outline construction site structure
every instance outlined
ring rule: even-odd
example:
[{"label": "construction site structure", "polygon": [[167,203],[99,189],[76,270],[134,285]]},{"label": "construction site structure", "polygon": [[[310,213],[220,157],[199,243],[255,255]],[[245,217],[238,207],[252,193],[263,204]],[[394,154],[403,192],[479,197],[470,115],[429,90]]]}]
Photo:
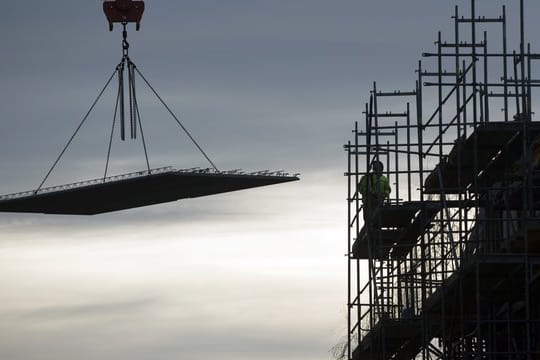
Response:
[{"label": "construction site structure", "polygon": [[[348,157],[348,244],[348,328],[347,359],[540,359],[540,123],[533,120],[533,89],[540,86],[540,79],[535,79],[533,68],[540,55],[532,52],[525,35],[525,2],[521,0],[508,9],[504,6],[497,17],[478,16],[476,0],[469,0],[465,12],[456,6],[452,17],[454,32],[447,37],[438,32],[434,51],[422,54],[424,61],[418,61],[416,85],[409,91],[382,91],[374,82],[361,126],[356,122],[352,140],[344,146]],[[376,206],[365,206],[359,183],[375,160],[384,163],[384,174],[392,187],[391,195],[383,201],[380,195]],[[512,11],[519,16],[517,48],[510,51],[508,14]]]}]

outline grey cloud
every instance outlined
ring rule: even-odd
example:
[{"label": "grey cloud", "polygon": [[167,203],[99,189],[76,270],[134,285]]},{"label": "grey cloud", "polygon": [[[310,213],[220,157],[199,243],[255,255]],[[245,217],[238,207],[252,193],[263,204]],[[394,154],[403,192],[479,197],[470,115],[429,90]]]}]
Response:
[{"label": "grey cloud", "polygon": [[[315,334],[310,331],[299,331],[291,329],[268,329],[262,325],[256,332],[249,328],[231,328],[226,331],[209,331],[199,332],[195,330],[180,335],[183,341],[177,341],[173,338],[168,342],[148,351],[146,355],[155,354],[160,359],[169,359],[176,354],[181,353],[193,360],[205,359],[209,356],[215,356],[225,359],[251,359],[255,357],[259,359],[310,359],[326,350],[322,344],[313,344],[312,339]],[[137,359],[145,359],[145,354]]]},{"label": "grey cloud", "polygon": [[85,320],[103,317],[116,317],[125,314],[133,315],[134,313],[142,311],[150,307],[156,306],[158,299],[152,298],[145,298],[145,299],[100,303],[91,303],[87,304],[39,308],[19,314],[20,317],[26,320]]},{"label": "grey cloud", "polygon": [[[259,327],[256,331],[249,327],[234,327],[218,330],[202,325],[183,330],[175,329],[156,335],[152,329],[144,330],[143,324],[132,324],[132,330],[121,333],[111,334],[106,331],[101,332],[97,329],[78,329],[74,331],[60,331],[56,333],[36,333],[26,334],[32,339],[33,345],[29,348],[26,342],[17,339],[14,343],[5,343],[0,339],[0,355],[11,360],[45,360],[62,358],[66,356],[75,356],[80,360],[100,359],[167,360],[179,357],[194,360],[216,357],[226,360],[251,359],[255,357],[259,359],[311,359],[327,351],[323,344],[313,344],[313,332],[307,331],[300,332],[291,329]],[[64,339],[60,343],[57,339]]]}]

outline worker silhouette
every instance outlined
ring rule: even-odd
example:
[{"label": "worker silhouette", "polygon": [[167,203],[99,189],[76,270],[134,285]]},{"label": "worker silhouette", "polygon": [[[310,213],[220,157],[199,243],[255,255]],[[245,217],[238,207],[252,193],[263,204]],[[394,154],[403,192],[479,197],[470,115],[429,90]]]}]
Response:
[{"label": "worker silhouette", "polygon": [[369,219],[376,208],[383,203],[384,199],[388,198],[391,191],[388,179],[383,174],[384,167],[381,161],[375,160],[370,164],[370,171],[361,178],[359,184],[359,188],[362,198],[364,211],[363,213],[365,222]]}]

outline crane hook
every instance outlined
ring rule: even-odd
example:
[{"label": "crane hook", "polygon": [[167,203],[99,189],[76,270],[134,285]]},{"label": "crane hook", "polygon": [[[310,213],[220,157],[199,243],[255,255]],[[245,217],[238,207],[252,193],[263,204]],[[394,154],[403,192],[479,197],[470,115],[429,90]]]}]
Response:
[{"label": "crane hook", "polygon": [[103,9],[109,23],[109,30],[112,31],[114,23],[136,23],[136,30],[140,30],[140,24],[145,7],[144,2],[145,1],[123,0],[103,1]]}]

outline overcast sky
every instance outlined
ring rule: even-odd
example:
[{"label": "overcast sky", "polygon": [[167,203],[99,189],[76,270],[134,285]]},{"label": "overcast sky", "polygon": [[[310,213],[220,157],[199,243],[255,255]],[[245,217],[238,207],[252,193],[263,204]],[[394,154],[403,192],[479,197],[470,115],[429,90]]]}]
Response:
[{"label": "overcast sky", "polygon": [[[85,360],[246,359],[319,360],[331,358],[329,350],[346,332],[346,195],[344,143],[349,139],[355,120],[359,120],[373,80],[377,80],[382,88],[412,90],[416,76],[414,70],[422,52],[432,50],[437,30],[451,30],[454,4],[467,5],[468,1],[398,0],[148,0],[140,32],[129,29],[130,57],[181,119],[220,169],[281,170],[302,174],[299,182],[89,217],[0,214],[0,358],[7,360]],[[0,12],[0,160],[2,165],[0,194],[35,189],[122,56],[119,28],[110,34],[99,0],[5,1]],[[108,90],[46,186],[102,176],[114,106],[114,86]],[[169,166],[184,168],[208,166],[149,91],[139,82],[139,102],[152,167]],[[111,175],[145,169],[141,143],[115,140],[112,151]],[[489,16],[499,15],[502,0],[477,0],[479,11]],[[540,5],[528,0],[529,34],[539,33],[535,21],[540,13]],[[517,16],[517,0],[508,0],[511,20]],[[509,24],[514,35],[517,23]]]}]

